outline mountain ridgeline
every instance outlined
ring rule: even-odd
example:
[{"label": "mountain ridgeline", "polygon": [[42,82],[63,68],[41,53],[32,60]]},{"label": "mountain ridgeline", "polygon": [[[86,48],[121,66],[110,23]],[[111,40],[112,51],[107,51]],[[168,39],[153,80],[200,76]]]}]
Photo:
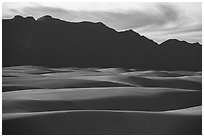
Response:
[{"label": "mountain ridgeline", "polygon": [[21,65],[32,65],[52,67],[117,67],[128,68],[145,69],[168,70],[183,70],[202,71],[202,46],[198,43],[188,43],[184,41],[180,41],[175,39],[171,39],[159,44],[145,37],[140,35],[132,30],[130,30],[119,32],[111,28],[100,22],[96,23],[88,22],[80,22],[76,23],[60,20],[47,15],[36,20],[32,17],[28,17],[16,16],[12,19],[3,19],[2,26],[2,38],[3,67]]}]

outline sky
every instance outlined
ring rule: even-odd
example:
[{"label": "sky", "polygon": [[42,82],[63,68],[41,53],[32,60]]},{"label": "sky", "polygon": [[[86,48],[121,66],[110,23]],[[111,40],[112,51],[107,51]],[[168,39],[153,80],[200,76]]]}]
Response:
[{"label": "sky", "polygon": [[12,2],[2,2],[2,19],[8,19],[12,18],[16,15],[28,16],[32,16],[36,19],[42,16],[46,15],[50,15],[53,17],[72,22],[88,21],[95,22],[102,22],[108,26],[118,31],[122,31],[131,29],[138,33],[147,37],[153,40],[158,43],[161,43],[168,39],[175,39],[184,40],[191,43],[197,42],[202,43],[202,2],[175,2],[169,3],[165,2],[144,2],[146,3],[138,2],[86,2],[84,3],[80,2],[72,3],[74,2],[61,3],[63,2],[55,3],[57,2],[43,3],[30,3],[20,2],[16,3]]}]

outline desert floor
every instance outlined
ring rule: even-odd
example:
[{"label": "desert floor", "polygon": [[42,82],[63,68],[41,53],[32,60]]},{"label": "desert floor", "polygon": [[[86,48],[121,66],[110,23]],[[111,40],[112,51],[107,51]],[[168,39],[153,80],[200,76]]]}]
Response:
[{"label": "desert floor", "polygon": [[201,72],[180,71],[164,71],[109,68],[104,69],[100,68],[51,68],[32,66],[17,66],[13,67],[3,67],[2,108],[2,117],[3,123],[2,130],[4,135],[13,134],[26,134],[30,135],[37,134],[37,135],[44,134],[52,135],[57,134],[93,134],[97,135],[104,134],[113,134],[117,135],[124,134],[174,134],[202,134],[202,76]]}]

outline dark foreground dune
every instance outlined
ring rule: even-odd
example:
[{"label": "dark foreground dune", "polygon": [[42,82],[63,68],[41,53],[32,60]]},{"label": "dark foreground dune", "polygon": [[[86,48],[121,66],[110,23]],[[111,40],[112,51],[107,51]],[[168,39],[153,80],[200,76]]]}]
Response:
[{"label": "dark foreground dune", "polygon": [[[75,111],[51,112],[39,114],[21,114],[24,116],[17,118],[11,118],[7,120],[3,120],[3,127],[8,130],[3,131],[3,134],[201,134],[202,126],[202,122],[201,113],[197,112],[192,114],[187,112],[181,113],[175,112],[171,113],[165,112],[141,112],[111,111],[96,111]],[[201,109],[200,107],[195,109]],[[192,109],[188,111],[193,111]]]},{"label": "dark foreground dune", "polygon": [[11,67],[3,68],[3,78],[2,109],[3,113],[2,117],[3,123],[2,127],[4,135],[15,134],[32,134],[46,134],[50,135],[55,134],[143,134],[202,134],[202,81],[201,72],[179,71],[129,70],[114,68],[103,69],[95,68],[88,68],[84,69],[74,68],[63,68],[59,69],[30,66],[17,66]]}]

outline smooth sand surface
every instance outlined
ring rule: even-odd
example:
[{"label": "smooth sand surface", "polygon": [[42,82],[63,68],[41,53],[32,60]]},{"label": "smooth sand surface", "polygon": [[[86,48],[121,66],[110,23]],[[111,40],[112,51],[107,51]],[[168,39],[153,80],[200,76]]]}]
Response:
[{"label": "smooth sand surface", "polygon": [[50,135],[55,134],[142,134],[202,134],[202,73],[200,72],[178,71],[163,71],[126,69],[116,68],[107,68],[103,69],[99,68],[49,68],[33,66],[18,66],[3,68],[3,82],[2,104],[3,134],[46,134]]},{"label": "smooth sand surface", "polygon": [[4,116],[8,119],[3,121],[3,128],[9,130],[3,130],[3,134],[7,134],[6,131],[10,134],[167,134],[201,134],[202,126],[202,119],[201,114],[193,114],[189,115],[183,114],[176,114],[176,111],[172,116],[172,112],[171,114],[159,112],[144,112],[114,111],[103,111],[89,110],[87,111],[75,111],[51,112],[41,113],[23,114],[17,118],[8,118],[13,116]]}]

